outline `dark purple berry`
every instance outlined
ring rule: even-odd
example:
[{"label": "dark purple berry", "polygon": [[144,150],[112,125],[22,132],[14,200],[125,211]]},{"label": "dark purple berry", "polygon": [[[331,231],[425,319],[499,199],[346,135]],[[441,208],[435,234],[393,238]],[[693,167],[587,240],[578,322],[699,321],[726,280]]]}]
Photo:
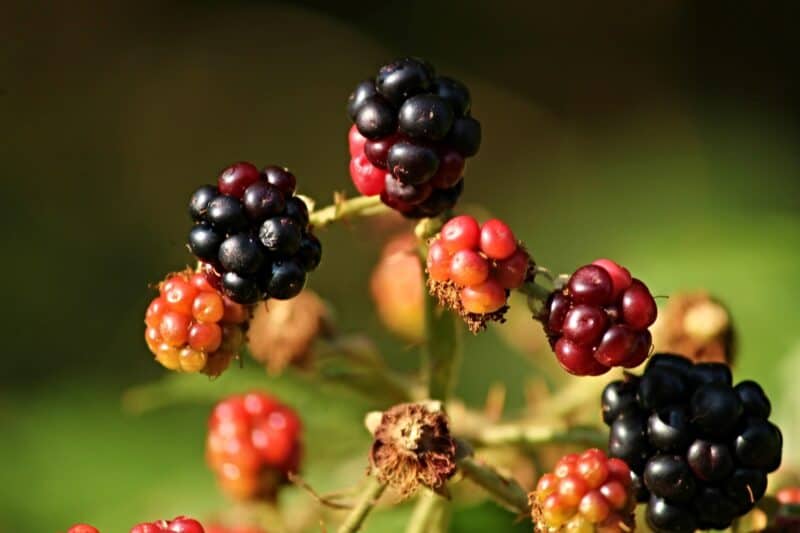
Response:
[{"label": "dark purple berry", "polygon": [[260,174],[263,180],[280,190],[285,196],[287,198],[294,194],[296,187],[296,177],[288,169],[275,165],[271,165],[262,169],[261,174]]},{"label": "dark purple berry", "polygon": [[656,410],[674,403],[685,401],[687,393],[689,392],[687,384],[681,375],[667,368],[654,368],[647,372],[640,378],[638,394],[638,399],[642,407],[649,410]]},{"label": "dark purple berry", "polygon": [[738,509],[738,514],[743,514],[749,511],[753,508],[757,501],[761,499],[766,491],[767,485],[767,477],[766,473],[758,469],[746,468],[737,468],[730,477],[724,484],[724,490],[726,494],[736,505]]},{"label": "dark purple berry", "polygon": [[407,99],[399,109],[398,126],[400,131],[412,137],[428,139],[434,141],[442,140],[449,131],[455,118],[453,110],[449,103],[437,95],[431,94],[420,94]]},{"label": "dark purple berry", "polygon": [[281,214],[285,207],[285,201],[283,193],[276,187],[263,181],[259,181],[246,189],[243,198],[243,203],[246,214],[252,221],[261,222],[268,218]]},{"label": "dark purple berry", "polygon": [[412,210],[405,214],[408,218],[413,218],[434,217],[454,207],[463,190],[463,179],[451,187],[446,189],[434,189],[428,198],[420,204],[414,206]]},{"label": "dark purple berry", "polygon": [[546,327],[548,335],[554,335],[562,333],[566,315],[571,306],[571,299],[559,291],[553,293],[550,297],[547,306],[548,313],[546,323]]},{"label": "dark purple berry", "polygon": [[387,159],[388,169],[393,176],[404,183],[415,185],[428,181],[436,174],[439,164],[439,158],[435,151],[427,146],[402,141],[396,143],[390,148]]},{"label": "dark purple berry", "polygon": [[243,229],[247,226],[247,219],[242,204],[238,199],[231,196],[221,195],[213,199],[208,205],[206,217],[209,222],[217,229],[221,232],[230,233]]},{"label": "dark purple berry", "polygon": [[657,533],[693,533],[696,528],[696,519],[690,509],[667,501],[654,495],[650,499],[647,507],[646,516],[646,520],[649,526]]},{"label": "dark purple berry", "polygon": [[720,363],[698,363],[693,366],[689,372],[689,379],[695,386],[699,386],[712,383],[720,384],[728,387],[732,386],[732,376],[731,371],[728,365]]},{"label": "dark purple berry", "polygon": [[614,421],[610,428],[609,441],[609,452],[611,456],[621,459],[627,463],[632,470],[641,472],[645,465],[650,452],[647,436],[647,418],[638,413],[626,413]]},{"label": "dark purple berry", "polygon": [[713,438],[725,437],[736,426],[743,411],[742,404],[738,397],[731,387],[716,383],[712,383],[698,387],[692,396],[690,409],[692,424],[701,434]]},{"label": "dark purple berry", "polygon": [[273,263],[266,287],[266,291],[271,298],[283,300],[292,298],[301,292],[305,284],[306,276],[304,269],[295,261],[291,260],[283,260]]},{"label": "dark purple berry", "polygon": [[734,441],[734,447],[737,460],[742,466],[761,469],[771,472],[775,470],[780,466],[781,460],[783,439],[780,430],[770,422],[757,418],[751,418],[747,420],[745,428],[739,432]]},{"label": "dark purple berry", "polygon": [[399,106],[403,101],[412,96],[428,90],[432,82],[432,68],[423,61],[415,58],[402,58],[384,66],[379,71],[375,81],[376,90],[395,106]]},{"label": "dark purple berry", "polygon": [[631,489],[637,502],[642,503],[647,502],[650,498],[650,494],[645,485],[642,478],[641,474],[631,471]]},{"label": "dark purple berry", "polygon": [[690,446],[687,453],[687,461],[694,474],[698,479],[709,482],[719,482],[724,480],[730,475],[734,468],[734,461],[730,451],[724,444],[716,443],[697,439]]},{"label": "dark purple berry", "polygon": [[363,81],[357,85],[353,92],[349,96],[347,104],[347,113],[351,120],[355,120],[358,111],[363,103],[369,98],[377,94],[377,91],[373,79]]},{"label": "dark purple berry", "polygon": [[432,91],[450,104],[457,117],[460,117],[468,114],[471,106],[471,100],[468,88],[460,82],[454,79],[446,77],[438,77],[434,82]]},{"label": "dark purple berry", "polygon": [[[606,331],[608,320],[606,314],[599,308],[583,304],[578,304],[573,307],[567,312],[563,323],[562,332],[565,337],[580,345],[587,346],[593,346],[598,342]],[[601,363],[605,364],[602,360]]]},{"label": "dark purple berry", "polygon": [[691,361],[688,358],[678,355],[663,353],[654,354],[649,360],[644,372],[646,373],[655,368],[668,368],[684,376],[688,376],[688,374],[693,365]]},{"label": "dark purple berry", "polygon": [[727,529],[738,514],[738,509],[736,503],[726,496],[722,489],[709,486],[699,490],[693,503],[694,508],[698,522],[698,526],[703,529]]},{"label": "dark purple berry", "polygon": [[375,140],[385,137],[395,132],[397,127],[397,118],[395,112],[387,102],[379,96],[375,96],[366,100],[361,106],[356,116],[355,123],[359,133],[368,139]]},{"label": "dark purple berry", "polygon": [[297,197],[292,197],[287,200],[284,214],[298,223],[300,227],[305,228],[309,222],[309,214],[308,207],[304,201]]},{"label": "dark purple berry", "polygon": [[648,437],[652,446],[664,452],[681,452],[686,449],[692,437],[692,431],[688,414],[683,406],[670,406],[661,409],[650,416],[648,422]]},{"label": "dark purple berry", "polygon": [[[610,367],[626,364],[637,348],[639,337],[636,332],[626,325],[622,324],[618,324],[611,327],[605,331],[599,344],[594,354],[594,358],[603,365]],[[641,348],[649,351],[649,343],[646,348]]]},{"label": "dark purple berry", "polygon": [[367,158],[373,165],[382,169],[388,169],[388,154],[390,149],[398,140],[398,136],[393,135],[385,138],[372,141],[367,141],[364,146],[364,152]]},{"label": "dark purple berry", "polygon": [[594,306],[602,306],[610,303],[613,286],[611,277],[605,269],[595,265],[586,265],[575,271],[570,278],[567,285],[572,300],[576,303],[581,303]]},{"label": "dark purple berry", "polygon": [[217,188],[211,185],[203,185],[192,194],[189,205],[189,213],[192,219],[196,221],[200,221],[205,220],[205,216],[208,209],[208,204],[219,194]]},{"label": "dark purple berry", "polygon": [[469,157],[474,156],[478,152],[481,142],[481,127],[478,121],[470,117],[463,117],[455,120],[445,141],[449,145],[456,149],[459,153],[465,157]]},{"label": "dark purple berry", "polygon": [[227,238],[221,245],[219,249],[219,261],[225,270],[235,272],[241,275],[253,274],[259,270],[264,260],[264,254],[261,247],[255,238],[248,234],[240,233]]},{"label": "dark purple berry", "polygon": [[221,286],[224,293],[237,303],[244,304],[251,304],[260,300],[261,295],[258,286],[254,280],[241,276],[234,272],[226,272],[222,277]]},{"label": "dark purple berry", "polygon": [[191,252],[198,258],[205,261],[216,261],[218,254],[219,248],[225,237],[206,224],[197,224],[191,228],[188,238],[188,245]]},{"label": "dark purple berry", "polygon": [[643,477],[645,484],[650,492],[655,495],[673,502],[683,503],[691,501],[696,491],[696,482],[688,465],[682,457],[673,455],[656,455],[647,462]]},{"label": "dark purple berry", "polygon": [[299,249],[295,258],[305,271],[308,272],[315,270],[321,261],[322,249],[320,241],[312,234],[307,234],[302,238]]},{"label": "dark purple berry", "polygon": [[259,231],[259,238],[264,247],[269,251],[275,254],[286,256],[290,256],[294,254],[299,250],[302,234],[300,225],[292,218],[284,216],[270,218],[264,221]]},{"label": "dark purple berry", "polygon": [[399,180],[392,175],[387,173],[385,180],[385,193],[390,196],[396,198],[409,205],[416,205],[421,203],[429,197],[432,191],[432,186],[426,182],[415,185],[407,184]]},{"label": "dark purple berry", "polygon": [[638,386],[638,377],[631,380],[617,380],[610,383],[604,388],[601,399],[602,407],[602,414],[604,422],[609,425],[613,423],[619,416],[625,413],[638,411],[638,405],[636,399],[636,393]]},{"label": "dark purple berry", "polygon": [[230,166],[223,170],[218,179],[218,191],[223,194],[231,196],[240,199],[247,187],[256,182],[259,178],[259,173],[256,167],[248,162],[239,162]]},{"label": "dark purple berry", "polygon": [[737,384],[734,388],[742,403],[746,415],[766,419],[768,418],[771,412],[771,404],[763,390],[756,382],[750,380],[746,380]]}]

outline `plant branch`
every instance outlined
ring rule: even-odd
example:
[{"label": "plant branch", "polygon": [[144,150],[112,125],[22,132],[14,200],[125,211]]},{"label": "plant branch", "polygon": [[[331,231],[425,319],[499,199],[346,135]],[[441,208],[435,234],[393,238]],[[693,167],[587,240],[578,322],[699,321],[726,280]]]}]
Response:
[{"label": "plant branch", "polygon": [[453,388],[460,357],[460,345],[458,331],[457,317],[452,313],[438,306],[434,298],[426,292],[425,297],[425,325],[426,341],[423,352],[424,373],[428,383],[428,398],[446,402]]},{"label": "plant branch", "polygon": [[458,461],[459,470],[465,478],[469,479],[492,495],[497,501],[509,509],[522,515],[530,514],[527,492],[514,480],[503,476],[487,465],[477,462],[473,457],[467,457]]},{"label": "plant branch", "polygon": [[359,196],[349,199],[345,199],[340,195],[336,195],[333,204],[311,212],[309,218],[310,224],[316,228],[324,227],[334,222],[354,217],[363,216],[370,216],[390,212],[390,209],[382,203],[379,196]]},{"label": "plant branch", "polygon": [[359,531],[367,516],[371,511],[385,490],[386,486],[373,476],[369,476],[366,485],[362,490],[356,503],[337,531],[337,533],[353,533]]},{"label": "plant branch", "polygon": [[446,499],[429,490],[425,490],[418,499],[406,528],[406,533],[446,533],[448,529],[450,514],[450,507]]},{"label": "plant branch", "polygon": [[583,444],[593,446],[605,446],[607,442],[607,435],[594,427],[583,426],[575,427],[562,427],[550,425],[517,423],[513,424],[509,423],[481,428],[473,438],[476,444],[486,446],[511,445],[519,445],[532,447],[550,444]]}]

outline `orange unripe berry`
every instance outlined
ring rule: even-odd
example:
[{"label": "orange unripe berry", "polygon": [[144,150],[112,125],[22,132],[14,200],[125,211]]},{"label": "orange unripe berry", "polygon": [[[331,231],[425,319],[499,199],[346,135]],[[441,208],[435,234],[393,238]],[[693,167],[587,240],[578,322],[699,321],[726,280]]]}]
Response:
[{"label": "orange unripe berry", "polygon": [[585,480],[581,477],[575,474],[571,474],[561,479],[557,491],[559,498],[563,504],[571,506],[577,506],[588,490],[588,486]]},{"label": "orange unripe berry", "polygon": [[566,533],[594,533],[594,525],[588,520],[579,514],[572,518],[563,528]]},{"label": "orange unripe berry", "polygon": [[163,366],[171,370],[178,370],[180,367],[180,349],[165,343],[162,343],[157,349],[155,353],[157,361]]},{"label": "orange unripe berry", "polygon": [[192,306],[192,315],[196,321],[214,323],[219,322],[223,318],[225,310],[224,303],[221,295],[215,292],[200,292],[194,299]]},{"label": "orange unripe berry", "polygon": [[86,524],[76,524],[69,529],[66,533],[100,533],[98,529],[90,525]]},{"label": "orange unripe berry", "polygon": [[607,479],[609,472],[604,454],[602,458],[596,455],[584,456],[580,458],[577,464],[578,472],[585,481],[590,489],[595,489],[601,486]]},{"label": "orange unripe berry", "polygon": [[189,280],[190,284],[194,287],[200,292],[216,292],[217,290],[212,284],[209,280],[208,276],[203,273],[196,273],[191,276]]},{"label": "orange unripe berry", "polygon": [[542,505],[542,514],[544,519],[548,526],[553,527],[559,527],[566,523],[575,513],[576,509],[574,506],[565,505],[561,500],[557,494],[552,494],[545,499]]},{"label": "orange unripe berry", "polygon": [[453,282],[461,286],[475,286],[484,282],[489,277],[489,264],[482,256],[473,250],[466,249],[455,252],[452,257],[450,264],[450,276]]},{"label": "orange unripe berry", "polygon": [[492,219],[484,223],[481,228],[480,237],[480,248],[489,258],[497,260],[503,260],[508,258],[517,250],[517,241],[512,231],[508,225],[498,219]]},{"label": "orange unripe berry", "polygon": [[148,326],[145,331],[145,339],[148,347],[150,351],[154,354],[156,353],[159,347],[163,342],[160,332],[158,327]]},{"label": "orange unripe berry", "polygon": [[204,352],[187,347],[180,350],[179,359],[180,357],[180,367],[181,371],[189,373],[198,372],[204,368],[207,360],[207,356]]},{"label": "orange unripe berry", "polygon": [[152,300],[147,309],[145,316],[145,322],[148,327],[159,327],[162,318],[167,309],[166,301],[162,297],[157,297]]},{"label": "orange unripe berry", "polygon": [[216,351],[220,346],[222,342],[222,329],[217,323],[194,323],[189,330],[188,341],[191,348],[208,353]]},{"label": "orange unripe berry", "polygon": [[165,285],[166,288],[163,293],[163,298],[166,302],[168,308],[173,311],[187,315],[191,315],[192,309],[192,302],[197,294],[198,290],[186,280],[176,276],[170,279]]},{"label": "orange unripe berry", "polygon": [[551,473],[545,473],[538,481],[536,489],[536,497],[541,502],[552,494],[556,492],[559,482],[559,478]]},{"label": "orange unripe berry", "polygon": [[450,279],[450,268],[452,255],[445,247],[440,239],[432,242],[429,248],[426,263],[427,270],[430,278],[436,281],[446,281]]},{"label": "orange unripe berry", "polygon": [[445,249],[450,253],[455,253],[460,250],[471,249],[477,249],[480,241],[480,227],[477,221],[473,217],[466,215],[460,215],[449,220],[442,228],[440,234],[440,239]]},{"label": "orange unripe berry", "polygon": [[224,323],[233,324],[240,324],[247,321],[249,318],[249,309],[243,305],[230,300],[227,296],[223,296],[224,308],[224,313],[221,321]]},{"label": "orange unripe berry", "polygon": [[616,480],[611,480],[602,485],[599,490],[603,496],[614,510],[623,510],[628,505],[629,497],[628,489],[620,482]]},{"label": "orange unripe berry", "polygon": [[592,523],[599,523],[606,519],[610,511],[608,503],[600,492],[596,490],[591,490],[584,495],[579,504],[579,512]]},{"label": "orange unripe berry", "polygon": [[569,475],[576,474],[578,473],[577,468],[577,463],[579,458],[577,454],[568,454],[564,456],[557,462],[553,472],[558,478],[563,478]]},{"label": "orange unripe berry", "polygon": [[627,488],[631,482],[631,474],[629,466],[623,460],[616,458],[609,458],[606,463],[609,473],[609,477],[622,483]]},{"label": "orange unripe berry", "polygon": [[506,294],[504,289],[493,279],[488,279],[479,285],[465,287],[461,290],[460,295],[461,302],[467,312],[479,314],[484,314],[496,311],[504,306],[506,302]]},{"label": "orange unripe berry", "polygon": [[530,258],[526,251],[522,249],[517,249],[510,257],[502,261],[498,261],[493,270],[493,276],[505,289],[515,289],[521,287],[524,283],[526,279],[530,265]]},{"label": "orange unripe berry", "polygon": [[189,328],[191,324],[191,319],[189,315],[179,313],[172,311],[168,311],[163,316],[159,328],[161,336],[166,343],[172,346],[180,346],[185,344],[188,338]]}]

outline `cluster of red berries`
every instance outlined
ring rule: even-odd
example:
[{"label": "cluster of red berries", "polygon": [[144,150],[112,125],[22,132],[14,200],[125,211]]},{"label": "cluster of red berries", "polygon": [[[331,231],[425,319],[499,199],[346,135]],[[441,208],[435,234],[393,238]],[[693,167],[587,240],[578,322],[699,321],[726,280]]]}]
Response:
[{"label": "cluster of red berries", "polygon": [[298,470],[302,454],[301,433],[301,421],[293,410],[267,394],[252,392],[247,394],[229,397],[216,405],[211,414],[207,442],[207,460],[210,467],[214,471],[223,490],[236,499],[273,499],[277,489],[288,480],[288,475]]},{"label": "cluster of red berries", "polygon": [[631,490],[630,471],[626,463],[618,459],[608,458],[600,449],[590,449],[581,454],[569,454],[559,460],[552,473],[544,474],[539,480],[536,488],[530,497],[537,529],[541,532],[554,532],[558,531],[622,533],[632,530],[632,512],[636,503]]},{"label": "cluster of red berries", "polygon": [[201,372],[214,377],[221,374],[237,354],[245,338],[244,328],[249,316],[249,309],[245,306],[234,302],[211,285],[208,277],[202,273],[193,273],[189,270],[171,275],[159,285],[159,296],[152,300],[145,314],[145,338],[148,346],[158,362],[168,369],[191,373]]},{"label": "cluster of red berries", "polygon": [[348,99],[348,113],[354,124],[349,132],[350,174],[357,189],[366,196],[380,195],[383,202],[411,219],[435,216],[454,206],[462,192],[465,158],[475,155],[479,149],[481,137],[480,123],[470,116],[471,100],[468,89],[460,82],[451,78],[436,75],[432,66],[425,61],[413,58],[404,58],[382,66],[376,77],[359,83]]},{"label": "cluster of red berries", "polygon": [[497,219],[489,220],[481,226],[472,216],[462,215],[450,219],[442,228],[439,235],[430,244],[427,257],[427,270],[432,284],[451,284],[458,291],[459,308],[468,313],[481,315],[496,312],[505,306],[509,290],[521,287],[528,277],[531,266],[531,259],[526,251],[520,246],[508,225]]},{"label": "cluster of red berries", "polygon": [[648,328],[655,321],[657,313],[656,303],[647,286],[639,280],[632,277],[627,269],[608,259],[601,259],[582,267],[572,274],[563,290],[555,291],[549,298],[544,313],[543,324],[559,363],[568,372],[575,375],[600,375],[617,366],[628,368],[636,367],[647,359],[652,345],[652,338]]},{"label": "cluster of red berries", "polygon": [[286,169],[276,166],[269,166],[260,171],[251,163],[239,162],[225,169],[219,176],[217,185],[205,185],[194,191],[189,204],[189,213],[194,223],[188,235],[188,247],[199,260],[213,266],[210,270],[219,277],[222,291],[236,302],[250,304],[266,298],[287,299],[297,295],[305,284],[306,274],[317,267],[321,258],[321,243],[310,231],[308,208],[303,200],[295,196],[296,177]]},{"label": "cluster of red berries", "polygon": [[[171,520],[160,520],[153,522],[141,523],[133,527],[129,533],[207,533],[199,521],[183,516],[179,516]],[[67,533],[101,533],[95,527],[85,524],[79,524],[70,528]]]}]

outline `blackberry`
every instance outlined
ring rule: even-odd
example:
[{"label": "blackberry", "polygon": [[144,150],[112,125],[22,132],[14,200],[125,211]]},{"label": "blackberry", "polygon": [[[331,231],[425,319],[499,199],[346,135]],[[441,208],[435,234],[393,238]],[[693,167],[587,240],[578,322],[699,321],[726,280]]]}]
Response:
[{"label": "blackberry", "polygon": [[[235,163],[220,174],[217,187],[206,185],[196,190],[190,198],[189,213],[194,223],[188,234],[188,248],[197,258],[211,285],[216,287],[235,302],[248,305],[271,297],[283,299],[290,298],[298,293],[305,283],[306,273],[316,269],[320,262],[322,251],[321,245],[309,226],[309,212],[306,203],[295,194],[297,183],[295,176],[285,168],[273,165],[265,167],[259,172],[251,163]],[[198,334],[205,339],[210,333],[201,327]]]},{"label": "blackberry", "polygon": [[[653,531],[668,533],[712,528],[725,530],[735,518],[748,512],[765,493],[768,473],[777,469],[781,461],[783,440],[780,430],[767,420],[770,413],[770,403],[760,386],[752,381],[744,381],[733,387],[730,369],[719,364],[693,364],[689,359],[671,354],[654,354],[641,377],[626,375],[625,380],[612,381],[604,390],[601,401],[604,422],[610,426],[609,455],[624,460],[630,467],[638,501],[649,501],[646,518]],[[589,282],[582,290],[592,298]],[[606,285],[602,279],[596,286]]]},{"label": "blackberry", "polygon": [[[477,155],[481,138],[480,122],[471,117],[471,96],[465,85],[455,79],[435,76],[433,66],[417,58],[403,58],[382,67],[375,78],[360,82],[347,101],[347,113],[356,128],[349,131],[350,171],[354,185],[364,195],[379,195],[384,203],[409,218],[434,217],[453,207],[463,191],[464,158]],[[383,176],[387,171],[395,181]]]},{"label": "blackberry", "polygon": [[[567,372],[578,375],[599,375],[616,366],[631,368],[639,365],[649,356],[652,343],[652,338],[648,328],[655,320],[657,312],[655,301],[646,286],[640,281],[631,277],[627,269],[608,259],[599,259],[593,263],[579,268],[570,277],[564,288],[551,294],[539,318],[560,363]],[[643,394],[657,402],[662,401],[656,396],[672,394],[681,390],[673,388],[667,391],[660,387],[652,387],[650,383],[644,383],[640,385]]]}]

